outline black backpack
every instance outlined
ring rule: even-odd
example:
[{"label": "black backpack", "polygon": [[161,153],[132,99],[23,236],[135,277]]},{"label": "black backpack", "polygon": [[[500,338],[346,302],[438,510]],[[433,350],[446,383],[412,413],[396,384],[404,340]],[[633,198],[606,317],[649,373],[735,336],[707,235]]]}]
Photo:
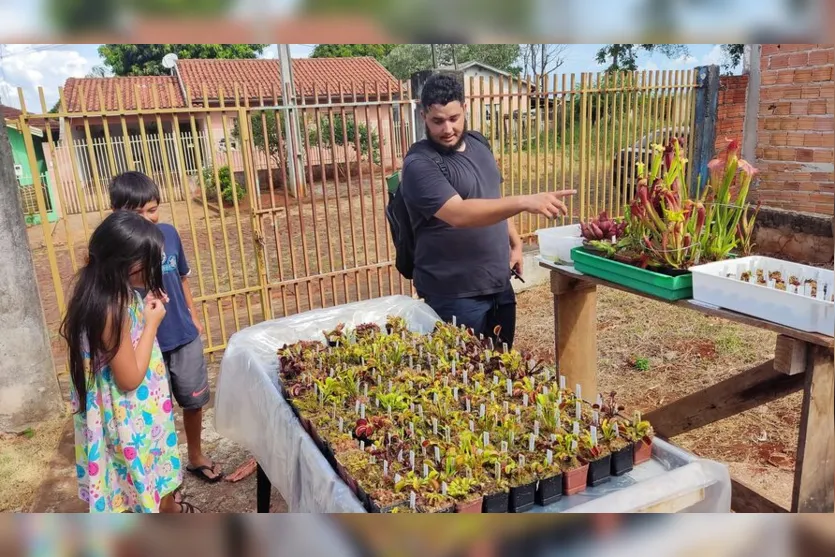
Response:
[{"label": "black backpack", "polygon": [[[415,243],[414,232],[405,202],[400,188],[401,184],[399,171],[388,178],[389,201],[386,208],[386,214],[396,252],[395,266],[399,273],[408,280],[413,279],[414,265]],[[428,157],[436,163],[447,180],[451,180],[449,171],[441,156],[427,140],[422,140],[412,145],[407,154],[420,153]],[[466,135],[475,139],[491,150],[489,142],[480,132],[469,130]]]}]

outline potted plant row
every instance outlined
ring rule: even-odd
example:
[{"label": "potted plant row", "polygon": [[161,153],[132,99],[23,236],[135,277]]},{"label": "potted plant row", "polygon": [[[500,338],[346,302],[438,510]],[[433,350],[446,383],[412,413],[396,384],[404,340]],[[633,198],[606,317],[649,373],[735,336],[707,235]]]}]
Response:
[{"label": "potted plant row", "polygon": [[757,170],[739,156],[739,144],[737,140],[730,141],[726,149],[708,164],[709,176],[697,193],[691,195],[687,180],[687,162],[682,141],[672,137],[666,146],[653,145],[654,155],[649,172],[642,162],[637,163],[637,182],[634,186],[634,196],[624,211],[624,218],[610,218],[605,211],[594,219],[581,223],[584,245],[571,252],[576,268],[583,273],[600,277],[669,300],[692,298],[692,277],[688,271],[694,265],[727,259],[738,253],[748,255],[753,247],[752,238],[759,205],[753,208],[746,198]]},{"label": "potted plant row", "polygon": [[535,504],[547,505],[628,471],[645,456],[653,435],[651,426],[637,416],[630,420],[622,416],[613,393],[592,403],[584,401],[579,384],[572,389],[541,359],[498,345],[454,324],[438,323],[432,333],[423,336],[409,331],[403,318],[390,317],[384,330],[373,324],[362,324],[350,331],[344,326],[325,332],[323,341],[305,341],[282,347],[278,352],[280,379],[283,395],[324,456],[369,512],[525,512]]}]

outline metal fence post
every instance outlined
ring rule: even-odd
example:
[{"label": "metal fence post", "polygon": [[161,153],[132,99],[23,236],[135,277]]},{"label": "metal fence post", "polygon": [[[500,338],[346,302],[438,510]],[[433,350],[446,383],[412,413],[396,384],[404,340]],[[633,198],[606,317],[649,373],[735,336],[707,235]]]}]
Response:
[{"label": "metal fence post", "polygon": [[694,153],[691,165],[694,170],[691,174],[690,189],[691,196],[699,195],[708,179],[708,163],[715,154],[715,141],[718,106],[719,80],[719,65],[697,67],[697,80],[694,127],[692,136],[694,143]]}]

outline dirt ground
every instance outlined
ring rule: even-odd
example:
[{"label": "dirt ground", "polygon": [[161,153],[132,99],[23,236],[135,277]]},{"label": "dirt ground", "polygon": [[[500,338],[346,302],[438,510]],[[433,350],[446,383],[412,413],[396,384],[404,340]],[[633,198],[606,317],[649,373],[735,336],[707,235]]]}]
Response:
[{"label": "dirt ground", "polygon": [[[629,407],[647,411],[723,379],[773,356],[774,334],[601,287],[598,305],[598,334],[600,391],[616,390],[618,399]],[[800,410],[799,393],[672,440],[698,456],[727,463],[732,472],[780,504],[789,507]],[[78,512],[85,510],[76,497],[72,429],[68,418],[40,425],[31,435],[0,439],[0,511],[20,510]],[[517,347],[553,353],[553,315],[548,286],[540,286],[519,295]],[[255,479],[253,475],[239,483],[205,484],[187,474],[184,491],[191,501],[208,512],[253,512],[255,507]],[[206,452],[230,472],[248,459],[247,451],[214,432],[211,408],[204,417]],[[273,511],[286,511],[286,506],[278,493],[273,491]],[[649,369],[640,372],[636,367],[636,360],[646,360]],[[219,365],[215,362],[210,365],[213,386]],[[177,419],[183,443],[182,423]],[[184,458],[186,445],[180,444]]]}]

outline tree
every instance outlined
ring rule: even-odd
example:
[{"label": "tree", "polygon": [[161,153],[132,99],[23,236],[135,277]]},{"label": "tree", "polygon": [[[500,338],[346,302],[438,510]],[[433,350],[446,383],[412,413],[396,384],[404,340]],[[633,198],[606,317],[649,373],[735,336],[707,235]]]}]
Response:
[{"label": "tree", "polygon": [[[331,117],[327,116],[321,117],[319,128],[313,124],[309,131],[309,142],[311,146],[320,144],[320,134],[322,147],[331,148],[335,145],[340,147],[349,146],[354,146],[359,143],[361,156],[366,157],[370,151],[373,162],[379,164],[380,160],[380,145],[378,133],[363,123],[357,124],[353,116],[348,114],[345,119],[339,114],[335,114]],[[333,144],[331,140],[331,125],[333,129]]]},{"label": "tree", "polygon": [[141,75],[165,75],[169,72],[161,64],[162,58],[167,54],[172,52],[181,58],[214,59],[226,59],[255,58],[269,45],[263,44],[104,44],[99,47],[98,52],[103,59],[105,67],[117,76]]},{"label": "tree", "polygon": [[[453,63],[453,47],[457,63],[462,64],[469,61],[479,61],[503,71],[512,72],[514,65],[519,59],[521,50],[518,44],[435,44],[437,67],[451,67]],[[415,72],[432,68],[431,46],[427,44],[405,44],[397,46],[383,59],[382,64],[397,78],[403,80],[407,79]]]},{"label": "tree", "polygon": [[728,73],[741,63],[744,52],[744,44],[722,44],[721,47],[723,55],[722,69]]},{"label": "tree", "polygon": [[537,75],[541,76],[550,74],[564,64],[565,60],[565,55],[568,45],[562,44],[523,44],[521,48],[522,71],[530,75]]},{"label": "tree", "polygon": [[637,57],[641,51],[649,53],[659,52],[670,58],[688,54],[690,52],[684,44],[608,44],[597,51],[596,60],[599,64],[604,64],[611,60],[607,69],[608,72],[621,70],[632,71],[637,70]]},{"label": "tree", "polygon": [[106,30],[111,31],[126,7],[133,14],[155,17],[190,16],[211,17],[227,13],[232,5],[232,0],[125,0],[118,2],[111,0],[47,0],[47,12],[52,22],[60,31],[77,31]]},{"label": "tree", "polygon": [[317,44],[309,57],[314,58],[339,57],[352,57],[369,56],[381,61],[398,45],[392,44]]},{"label": "tree", "polygon": [[95,65],[91,70],[85,77],[89,78],[98,77],[110,77],[114,74],[106,67],[102,65]]}]

